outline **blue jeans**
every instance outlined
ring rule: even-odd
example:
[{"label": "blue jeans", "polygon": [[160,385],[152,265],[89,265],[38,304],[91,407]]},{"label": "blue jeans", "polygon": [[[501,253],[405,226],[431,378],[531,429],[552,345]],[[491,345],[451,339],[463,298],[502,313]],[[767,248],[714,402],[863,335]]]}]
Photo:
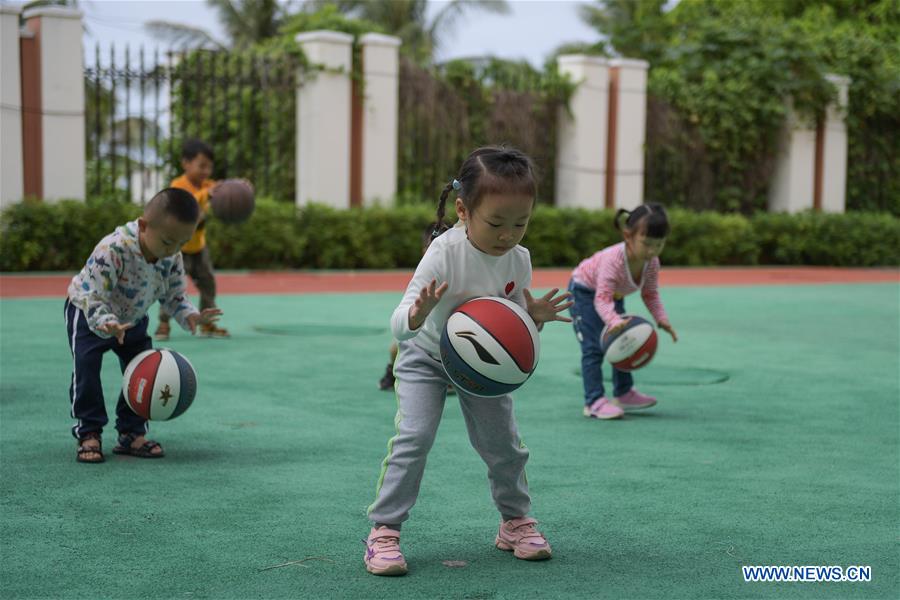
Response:
[{"label": "blue jeans", "polygon": [[[605,324],[594,307],[595,291],[578,284],[571,279],[567,290],[572,294],[574,303],[570,309],[575,334],[581,346],[582,356],[581,367],[584,389],[585,404],[590,405],[597,399],[605,395],[602,370],[604,355],[600,343],[600,336]],[[630,373],[612,369],[613,396],[622,396],[633,387],[633,380]],[[619,314],[625,314],[624,300],[616,300],[615,311]]]}]

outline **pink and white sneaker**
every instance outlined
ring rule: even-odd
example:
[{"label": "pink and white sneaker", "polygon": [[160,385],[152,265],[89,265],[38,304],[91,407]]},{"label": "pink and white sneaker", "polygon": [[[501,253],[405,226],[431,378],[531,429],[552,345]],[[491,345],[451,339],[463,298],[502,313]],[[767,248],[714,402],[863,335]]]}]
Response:
[{"label": "pink and white sneaker", "polygon": [[606,420],[621,418],[624,414],[623,409],[609,401],[606,397],[601,397],[596,400],[589,406],[585,405],[583,412],[585,417]]},{"label": "pink and white sneaker", "polygon": [[373,528],[364,543],[366,544],[366,552],[364,558],[367,571],[375,575],[390,576],[404,575],[408,572],[407,565],[399,546],[400,532],[385,527],[377,529]]},{"label": "pink and white sneaker", "polygon": [[525,560],[542,560],[551,558],[552,553],[550,545],[541,533],[535,528],[536,520],[529,517],[521,517],[502,522],[495,540],[496,547],[505,551],[512,551],[515,557]]},{"label": "pink and white sneaker", "polygon": [[627,412],[644,409],[654,406],[657,402],[656,398],[643,394],[632,388],[625,394],[621,396],[615,397],[614,402]]}]

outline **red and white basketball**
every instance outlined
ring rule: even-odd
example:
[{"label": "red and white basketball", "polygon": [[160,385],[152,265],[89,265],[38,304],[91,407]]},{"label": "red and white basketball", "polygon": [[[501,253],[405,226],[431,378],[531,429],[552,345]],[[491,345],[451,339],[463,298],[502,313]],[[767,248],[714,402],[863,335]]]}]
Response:
[{"label": "red and white basketball", "polygon": [[479,297],[463,303],[449,317],[442,333],[440,347],[442,364],[449,378],[457,388],[475,396],[494,397],[505,395],[520,387],[531,375],[536,368],[540,351],[540,343],[538,331],[532,319],[524,309],[510,300],[494,297]]},{"label": "red and white basketball", "polygon": [[169,420],[181,415],[189,408],[195,397],[197,388],[196,374],[192,365],[184,356],[170,349],[151,349],[138,354],[127,366],[123,379],[123,393],[130,408],[141,417],[151,420]]},{"label": "red and white basketball", "polygon": [[614,334],[610,335],[608,325],[601,331],[601,347],[607,360],[617,369],[621,371],[634,371],[647,365],[652,359],[657,349],[658,339],[654,326],[646,320],[638,316],[623,315],[623,318],[630,318],[625,326]]}]

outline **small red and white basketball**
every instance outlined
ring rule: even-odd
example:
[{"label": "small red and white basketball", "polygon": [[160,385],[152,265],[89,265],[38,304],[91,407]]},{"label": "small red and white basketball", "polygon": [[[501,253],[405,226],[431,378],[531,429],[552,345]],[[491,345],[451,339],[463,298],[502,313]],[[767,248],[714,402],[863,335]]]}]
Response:
[{"label": "small red and white basketball", "polygon": [[151,420],[169,420],[181,415],[189,408],[195,397],[197,388],[196,374],[192,365],[184,356],[170,349],[152,349],[143,352],[134,357],[126,368],[123,379],[123,393],[130,408],[141,417]]},{"label": "small red and white basketball", "polygon": [[638,316],[623,315],[623,318],[629,318],[627,324],[611,336],[607,325],[601,333],[601,347],[607,360],[617,369],[621,371],[634,371],[647,365],[652,359],[657,349],[658,337],[654,326],[646,320]]},{"label": "small red and white basketball", "polygon": [[479,297],[463,303],[449,317],[442,333],[440,347],[442,364],[449,378],[457,388],[475,396],[494,397],[505,395],[520,387],[531,375],[536,368],[540,351],[540,340],[536,326],[526,311],[516,303],[504,298],[492,297]]}]

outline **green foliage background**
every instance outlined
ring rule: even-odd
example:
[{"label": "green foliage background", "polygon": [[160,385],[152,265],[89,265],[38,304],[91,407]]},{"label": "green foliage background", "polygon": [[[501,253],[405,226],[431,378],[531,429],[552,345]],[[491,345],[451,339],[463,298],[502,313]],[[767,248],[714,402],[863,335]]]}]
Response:
[{"label": "green foliage background", "polygon": [[589,49],[597,53],[642,58],[650,61],[646,196],[670,205],[748,213],[765,207],[780,135],[786,116],[788,98],[801,119],[814,128],[835,91],[825,78],[827,72],[851,77],[846,123],[849,136],[847,206],[849,210],[875,210],[900,215],[900,4],[894,0],[768,0],[748,3],[729,0],[683,0],[667,12],[666,0],[598,0],[584,11],[586,19],[609,39]]},{"label": "green foliage background", "polygon": [[[764,209],[790,105],[800,121],[813,128],[836,93],[824,75],[834,73],[851,77],[846,120],[848,136],[847,209],[900,215],[900,3],[895,0],[770,0],[755,2],[720,0],[598,0],[582,7],[584,17],[603,37],[595,44],[572,44],[558,50],[643,58],[649,61],[645,197],[669,206],[752,215]],[[349,1],[310,3],[316,10],[282,11],[275,20],[271,2],[245,7],[270,25],[227,48],[195,49],[144,72],[142,81],[157,91],[161,80],[172,82],[172,134],[161,138],[160,125],[147,115],[121,117],[114,108],[122,93],[122,73],[112,82],[101,79],[104,71],[88,69],[86,76],[87,180],[92,195],[125,199],[123,172],[138,169],[145,156],[172,177],[180,171],[179,145],[187,137],[205,138],[218,153],[214,178],[243,177],[253,180],[260,195],[290,202],[296,190],[296,84],[317,74],[323,67],[309,64],[294,39],[297,33],[315,30],[338,30],[354,35],[354,55],[359,53],[358,37],[369,31],[418,36],[427,34],[422,2],[370,3]],[[539,171],[539,203],[553,204],[558,116],[577,84],[559,74],[554,56],[540,69],[523,62],[482,57],[437,64],[411,43],[401,47],[400,139],[397,199],[399,205],[432,203],[468,153],[479,145],[508,142],[533,156]],[[124,77],[136,94],[133,63]],[[357,60],[351,75],[361,85]],[[243,32],[238,19],[228,31]]]},{"label": "green foliage background", "polygon": [[[423,204],[400,207],[339,210],[316,204],[299,209],[292,204],[259,198],[255,213],[247,223],[236,227],[211,219],[206,234],[217,269],[382,269],[415,267],[420,259],[421,230],[434,219],[434,208]],[[669,211],[673,228],[662,259],[665,265],[741,265],[774,264],[853,266],[900,266],[900,218],[886,214],[857,212],[845,214],[806,213],[797,215],[758,213],[748,216],[676,209]],[[0,215],[0,271],[79,271],[98,241],[123,223],[140,215],[140,206],[114,201],[65,201],[55,204],[24,202],[10,207]],[[574,267],[581,259],[606,246],[622,240],[612,224],[613,212],[555,208],[538,204],[523,243],[530,250],[534,267]]]}]

